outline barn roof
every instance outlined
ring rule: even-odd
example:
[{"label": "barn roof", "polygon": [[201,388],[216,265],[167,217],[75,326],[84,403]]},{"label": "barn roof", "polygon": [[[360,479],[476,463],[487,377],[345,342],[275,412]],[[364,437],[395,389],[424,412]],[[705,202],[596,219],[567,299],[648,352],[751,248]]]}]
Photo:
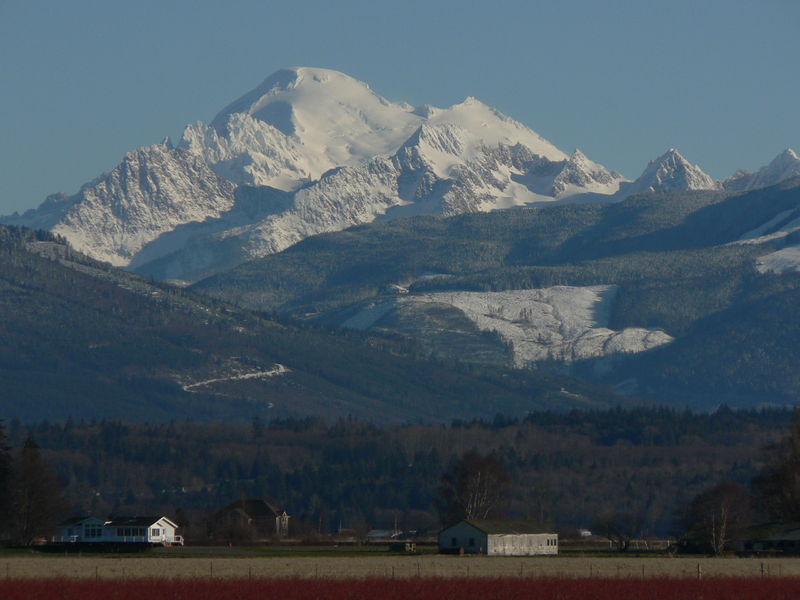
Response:
[{"label": "barn roof", "polygon": [[540,523],[535,521],[529,520],[485,519],[481,520],[466,520],[466,522],[487,534],[529,534],[552,533]]}]

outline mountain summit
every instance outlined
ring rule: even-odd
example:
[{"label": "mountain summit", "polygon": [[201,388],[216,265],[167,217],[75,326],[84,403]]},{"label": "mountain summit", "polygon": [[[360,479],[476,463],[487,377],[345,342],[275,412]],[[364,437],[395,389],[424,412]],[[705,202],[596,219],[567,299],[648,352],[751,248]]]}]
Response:
[{"label": "mountain summit", "polygon": [[628,186],[624,186],[623,192],[626,196],[636,193],[671,189],[688,190],[717,189],[719,185],[698,166],[690,163],[675,148],[670,148],[667,152],[649,163],[640,177]]},{"label": "mountain summit", "polygon": [[786,149],[772,160],[771,162],[754,173],[750,173],[746,171],[740,171],[733,176],[723,181],[724,189],[735,190],[747,190],[770,186],[793,177],[800,176],[800,158],[794,149]]}]

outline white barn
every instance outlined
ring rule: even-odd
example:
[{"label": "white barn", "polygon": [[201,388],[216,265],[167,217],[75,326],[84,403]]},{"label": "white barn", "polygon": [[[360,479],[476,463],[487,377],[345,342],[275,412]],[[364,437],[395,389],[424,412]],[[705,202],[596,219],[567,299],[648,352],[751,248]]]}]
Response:
[{"label": "white barn", "polygon": [[536,522],[525,520],[463,520],[441,531],[438,536],[439,550],[443,553],[460,553],[508,556],[546,555],[558,555],[558,535],[548,531]]},{"label": "white barn", "polygon": [[183,544],[182,536],[175,534],[179,526],[166,517],[117,517],[107,520],[94,517],[78,517],[63,522],[60,526],[61,533],[60,538],[55,538],[53,542],[72,543],[133,543],[163,545]]}]

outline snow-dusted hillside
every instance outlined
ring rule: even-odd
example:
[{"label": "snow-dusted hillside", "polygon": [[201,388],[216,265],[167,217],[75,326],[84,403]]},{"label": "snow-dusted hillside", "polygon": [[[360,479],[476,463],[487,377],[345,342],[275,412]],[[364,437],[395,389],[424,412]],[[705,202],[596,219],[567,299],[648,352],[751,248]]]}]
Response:
[{"label": "snow-dusted hillside", "polygon": [[668,343],[674,339],[662,331],[631,327],[617,332],[608,328],[608,317],[616,290],[615,286],[599,286],[583,287],[557,286],[551,288],[494,292],[444,292],[408,295],[400,295],[369,304],[342,322],[341,326],[364,330],[381,327],[382,320],[398,307],[419,304],[431,304],[449,306],[459,310],[482,331],[494,331],[512,346],[515,365],[522,368],[538,361],[551,360],[567,363],[592,358],[645,351]]}]

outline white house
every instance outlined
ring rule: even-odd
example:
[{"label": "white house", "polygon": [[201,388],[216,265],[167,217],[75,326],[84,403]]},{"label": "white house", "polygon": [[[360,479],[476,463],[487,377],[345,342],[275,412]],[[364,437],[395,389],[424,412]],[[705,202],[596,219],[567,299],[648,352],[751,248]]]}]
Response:
[{"label": "white house", "polygon": [[513,556],[540,555],[558,555],[558,535],[547,531],[538,523],[525,520],[463,520],[441,531],[438,537],[440,553],[461,553]]},{"label": "white house", "polygon": [[53,542],[72,543],[139,543],[159,545],[183,545],[183,537],[175,533],[179,526],[166,517],[115,517],[109,520],[100,519],[95,517],[79,517],[65,521],[60,525],[61,533],[60,538],[54,538]]},{"label": "white house", "polygon": [[61,533],[60,537],[54,538],[53,541],[68,542],[97,542],[102,541],[103,533],[103,527],[107,520],[91,517],[76,517],[63,522],[59,525]]}]

